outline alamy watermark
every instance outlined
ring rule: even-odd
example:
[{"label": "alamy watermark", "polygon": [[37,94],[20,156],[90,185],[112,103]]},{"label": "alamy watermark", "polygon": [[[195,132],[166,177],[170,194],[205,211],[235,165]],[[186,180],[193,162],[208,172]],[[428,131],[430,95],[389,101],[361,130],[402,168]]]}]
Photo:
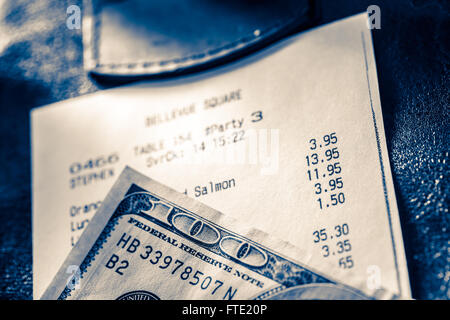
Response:
[{"label": "alamy watermark", "polygon": [[79,289],[80,287],[81,273],[78,265],[69,265],[66,270],[66,273],[70,275],[67,280],[66,285],[70,290]]},{"label": "alamy watermark", "polygon": [[71,30],[78,29],[82,28],[81,27],[81,10],[79,6],[75,5],[71,5],[67,8],[66,12],[67,16],[66,23],[67,28]]},{"label": "alamy watermark", "polygon": [[375,5],[370,5],[367,9],[368,16],[367,25],[369,29],[381,29],[381,10],[379,6]]},{"label": "alamy watermark", "polygon": [[[68,29],[72,30],[81,28],[81,8],[76,5],[70,5],[66,10],[67,17],[66,21],[66,25]],[[381,8],[377,5],[371,5],[367,8],[368,18],[367,25],[369,29],[381,29]],[[259,30],[254,31],[259,33]]]},{"label": "alamy watermark", "polygon": [[381,288],[381,270],[379,266],[375,265],[369,265],[366,270],[367,274],[367,280],[366,284],[368,289],[371,290],[377,290]]},{"label": "alamy watermark", "polygon": [[219,136],[211,136],[201,142],[196,139],[185,148],[180,149],[175,147],[156,154],[151,155],[147,159],[147,166],[152,167],[164,163],[173,162],[174,165],[182,165],[188,167],[193,165],[232,166],[246,165],[248,169],[254,168],[259,169],[260,175],[273,175],[278,173],[280,156],[280,133],[279,129],[247,129],[234,133],[233,135]]}]

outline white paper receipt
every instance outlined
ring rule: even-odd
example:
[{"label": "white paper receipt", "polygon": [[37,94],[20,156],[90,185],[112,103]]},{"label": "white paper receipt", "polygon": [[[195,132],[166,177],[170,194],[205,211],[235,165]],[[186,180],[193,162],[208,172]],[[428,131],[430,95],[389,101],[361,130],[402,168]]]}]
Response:
[{"label": "white paper receipt", "polygon": [[33,272],[34,298],[39,298],[51,281],[124,167],[129,165],[158,181],[236,219],[245,225],[259,229],[302,249],[302,256],[291,257],[347,285],[371,290],[381,287],[406,297],[411,296],[399,218],[386,145],[372,42],[366,14],[361,14],[284,40],[256,54],[215,70],[177,80],[140,83],[84,96],[33,110],[31,116],[32,123],[33,221]]}]

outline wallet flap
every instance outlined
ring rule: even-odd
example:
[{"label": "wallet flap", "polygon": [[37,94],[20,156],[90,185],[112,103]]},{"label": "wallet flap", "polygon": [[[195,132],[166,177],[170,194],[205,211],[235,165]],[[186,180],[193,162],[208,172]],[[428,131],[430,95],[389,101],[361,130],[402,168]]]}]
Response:
[{"label": "wallet flap", "polygon": [[309,24],[313,19],[315,13],[313,1],[307,0],[262,1],[250,0],[245,1],[177,0],[93,0],[84,2],[83,30],[84,60],[85,68],[94,74],[108,76],[151,76],[188,71],[198,68],[205,68],[235,58],[253,51]]}]

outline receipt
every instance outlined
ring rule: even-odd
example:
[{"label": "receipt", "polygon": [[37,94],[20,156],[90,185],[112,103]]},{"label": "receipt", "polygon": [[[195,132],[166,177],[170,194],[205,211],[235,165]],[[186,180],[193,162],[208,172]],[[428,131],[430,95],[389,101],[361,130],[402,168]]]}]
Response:
[{"label": "receipt", "polygon": [[367,14],[360,14],[286,39],[258,53],[223,67],[181,79],[141,83],[88,95],[32,110],[33,270],[34,297],[39,298],[57,272],[124,167],[128,164],[148,176],[237,220],[244,225],[256,228],[302,249],[302,256],[294,258],[348,286],[374,290],[381,287],[408,298],[410,290],[400,224],[385,139],[371,35],[366,22]]}]

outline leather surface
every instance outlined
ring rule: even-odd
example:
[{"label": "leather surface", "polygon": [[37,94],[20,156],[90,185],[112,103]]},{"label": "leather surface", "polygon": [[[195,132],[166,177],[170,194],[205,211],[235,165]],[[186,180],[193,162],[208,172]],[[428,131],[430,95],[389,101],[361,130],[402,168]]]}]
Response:
[{"label": "leather surface", "polygon": [[180,73],[219,63],[260,47],[281,37],[296,28],[307,25],[313,16],[314,10],[310,0],[282,0],[278,1],[264,0],[232,0],[226,1],[194,0],[187,1],[171,0],[96,0],[85,2],[93,5],[85,8],[83,29],[86,69],[100,75],[143,76],[160,75],[166,73]]},{"label": "leather surface", "polygon": [[[448,169],[449,87],[449,3],[444,0],[353,0],[323,0],[321,24],[363,11],[371,4],[379,4],[382,16],[381,29],[373,31],[375,52],[388,146],[406,249],[413,296],[420,299],[449,299],[450,267],[449,258]],[[0,5],[0,299],[32,299],[32,266],[29,113],[30,108],[98,90],[107,85],[92,80],[83,69],[83,59],[81,31],[66,29],[66,8],[73,4],[81,5],[80,1],[48,0],[44,1],[8,0]]]}]

